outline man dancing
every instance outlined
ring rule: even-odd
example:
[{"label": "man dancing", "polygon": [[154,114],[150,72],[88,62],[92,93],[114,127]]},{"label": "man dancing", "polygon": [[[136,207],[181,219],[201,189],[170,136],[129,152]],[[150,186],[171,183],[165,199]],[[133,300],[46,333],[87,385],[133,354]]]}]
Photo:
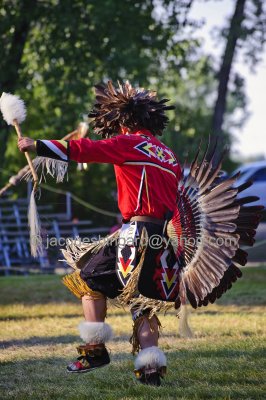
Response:
[{"label": "man dancing", "polygon": [[[195,158],[188,179],[183,181],[180,165],[173,152],[156,138],[161,135],[168,121],[164,111],[174,108],[166,105],[167,99],[158,100],[154,91],[133,88],[128,82],[115,88],[110,81],[108,85],[96,85],[96,102],[90,115],[96,133],[102,136],[102,140],[81,139],[77,140],[34,140],[27,138],[19,139],[18,146],[21,151],[36,151],[38,155],[67,162],[71,160],[81,163],[109,163],[114,165],[118,192],[118,206],[123,218],[123,224],[119,233],[114,233],[102,244],[89,246],[69,262],[77,270],[63,281],[76,296],[81,298],[85,320],[79,324],[80,335],[85,344],[78,346],[79,357],[66,368],[71,373],[83,373],[108,364],[111,360],[104,344],[112,337],[112,328],[105,322],[106,312],[106,299],[120,297],[124,303],[130,306],[134,323],[132,341],[134,352],[139,351],[135,361],[135,375],[140,382],[152,385],[159,385],[166,371],[166,357],[158,345],[158,328],[160,324],[155,312],[169,302],[175,303],[176,308],[189,301],[194,308],[213,302],[242,274],[232,261],[245,265],[247,254],[239,248],[240,239],[244,244],[251,241],[254,235],[253,229],[258,222],[258,208],[248,207],[249,215],[244,209],[245,199],[240,202],[235,198],[239,189],[231,189],[236,177],[213,188],[221,165],[214,165],[212,154],[205,154],[201,164]],[[232,239],[229,246],[209,240],[217,237]],[[252,227],[243,231],[240,226],[250,220],[251,214],[253,222]],[[185,243],[180,238],[195,240]],[[70,257],[69,252],[65,252],[66,258]],[[176,239],[169,243],[168,238]]]},{"label": "man dancing", "polygon": [[[172,108],[165,105],[165,101],[158,101],[152,91],[136,91],[128,82],[117,91],[109,81],[108,86],[96,86],[96,104],[90,115],[93,119],[95,132],[108,139],[96,141],[85,139],[65,141],[37,140],[36,144],[30,138],[24,138],[19,141],[19,147],[21,151],[29,150],[36,151],[39,156],[55,158],[61,160],[73,160],[79,162],[93,162],[114,164],[118,191],[118,205],[122,215],[125,231],[129,226],[135,231],[134,235],[139,237],[144,226],[151,237],[154,233],[162,236],[164,223],[167,213],[176,207],[177,186],[180,175],[180,167],[173,152],[158,140],[154,135],[161,135],[168,120],[165,114],[166,110]],[[80,355],[77,362],[71,363],[68,367],[68,372],[86,372],[109,363],[109,356],[104,344],[111,338],[111,327],[104,322],[106,313],[106,297],[115,298],[120,294],[124,283],[138,262],[136,248],[127,246],[125,251],[133,253],[127,258],[119,257],[122,273],[116,272],[116,245],[107,243],[100,252],[89,259],[81,270],[79,283],[77,285],[82,301],[85,319],[79,326],[80,334],[86,344],[77,348]],[[136,369],[141,370],[149,362],[150,370],[141,375],[141,381],[158,384],[166,363],[164,354],[158,347],[158,321],[155,315],[148,319],[143,313],[135,314],[133,309],[133,319],[141,321],[137,334],[137,339],[142,350],[136,360]],[[152,260],[152,254],[148,255]]]}]

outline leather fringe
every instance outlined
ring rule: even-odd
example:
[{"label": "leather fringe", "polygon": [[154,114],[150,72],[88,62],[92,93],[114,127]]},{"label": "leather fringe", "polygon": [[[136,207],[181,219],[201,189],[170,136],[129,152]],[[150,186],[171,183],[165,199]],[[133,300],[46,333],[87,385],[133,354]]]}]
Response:
[{"label": "leather fringe", "polygon": [[[57,183],[65,181],[64,180],[64,178],[67,173],[68,169],[68,162],[44,157],[37,156],[39,157],[34,158],[33,161],[33,165],[36,171],[39,172],[40,170],[40,181],[42,181],[42,179],[46,180],[46,175],[50,175],[54,178],[55,178]],[[26,181],[30,181],[32,179],[31,172],[27,170],[23,177]]]},{"label": "leather fringe", "polygon": [[96,299],[94,300],[100,299],[105,297],[102,293],[95,291],[92,290],[80,276],[80,270],[77,270],[71,274],[64,276],[62,280],[64,285],[78,298],[80,299],[85,295],[90,295],[92,299]]},{"label": "leather fringe", "polygon": [[126,285],[117,299],[120,306],[124,307],[128,307],[131,311],[133,310],[138,313],[146,312],[144,311],[150,308],[149,317],[150,319],[156,313],[161,311],[166,312],[172,307],[172,303],[168,303],[164,301],[152,299],[146,297],[141,295],[138,290],[138,286],[139,276],[145,259],[146,251],[147,247],[142,247],[141,251],[142,251],[140,260],[137,266],[132,273],[130,278]]},{"label": "leather fringe", "polygon": [[[153,318],[154,317],[159,330],[160,332],[162,328],[161,322],[157,316],[158,315],[153,315],[151,318],[146,315],[144,315],[139,317],[134,321],[133,326],[133,332],[131,337],[129,341],[132,345],[132,354],[134,355],[141,350],[141,348],[138,336],[139,331],[144,323],[145,320],[147,320],[149,324],[151,333],[152,332],[154,332],[156,328],[152,320]],[[158,338],[159,336],[159,332],[158,333]]]},{"label": "leather fringe", "polygon": [[137,266],[132,273],[130,278],[128,282],[117,299],[120,306],[124,307],[128,307],[131,311],[133,310],[139,313],[145,312],[145,310],[150,309],[149,318],[151,318],[156,313],[161,311],[166,313],[171,307],[172,309],[172,304],[159,300],[151,299],[141,295],[138,290],[138,285],[139,277],[144,261],[147,247],[142,246],[141,252],[142,251],[140,260]]}]

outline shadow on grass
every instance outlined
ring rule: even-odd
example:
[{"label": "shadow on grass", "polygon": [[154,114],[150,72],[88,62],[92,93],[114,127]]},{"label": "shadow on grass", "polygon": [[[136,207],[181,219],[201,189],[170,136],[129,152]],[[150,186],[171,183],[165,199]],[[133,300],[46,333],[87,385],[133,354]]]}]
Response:
[{"label": "shadow on grass", "polygon": [[[225,309],[221,310],[220,308],[217,310],[210,310],[207,308],[198,308],[194,314],[193,315],[197,314],[201,316],[201,315],[212,316],[219,315],[219,316],[223,315],[227,315],[230,314],[240,316],[238,315],[242,312],[246,314],[253,314],[254,312],[253,308],[249,308],[252,307],[258,307],[259,312],[263,312],[265,309],[265,305],[261,303],[257,304],[253,302],[253,303],[249,305],[245,304],[241,305],[233,303],[229,304],[229,303],[226,304],[228,306],[237,306],[238,308],[234,310],[230,309]],[[226,306],[223,304],[219,303],[220,306]]]},{"label": "shadow on grass", "polygon": [[[80,341],[79,335],[63,335],[61,336],[54,336],[48,337],[34,336],[27,339],[10,340],[4,341],[0,341],[0,348],[4,350],[5,349],[15,346],[22,347],[41,346],[48,345],[65,344],[74,343]],[[129,342],[129,335],[121,335],[113,338],[112,342]]]},{"label": "shadow on grass", "polygon": [[233,349],[230,347],[226,348],[225,346],[220,349],[200,350],[192,350],[194,349],[185,350],[183,349],[177,352],[171,350],[167,353],[169,357],[169,361],[172,359],[186,359],[191,357],[194,359],[201,359],[205,358],[210,359],[221,358],[236,359],[244,357],[252,359],[253,358],[265,358],[266,354],[266,350],[263,346],[255,349]]},{"label": "shadow on grass", "polygon": [[15,346],[24,347],[39,346],[48,345],[63,344],[72,343],[78,341],[79,339],[78,334],[77,336],[71,335],[61,335],[63,336],[58,336],[44,337],[34,336],[27,339],[10,340],[6,341],[1,341],[0,344],[0,348],[4,349]]},{"label": "shadow on grass", "polygon": [[12,315],[4,317],[0,317],[0,321],[25,321],[30,320],[43,319],[51,317],[52,318],[56,317],[56,319],[61,319],[59,318],[68,319],[75,318],[79,317],[79,314],[70,314],[56,315],[47,313],[47,314],[32,316],[12,316]]}]

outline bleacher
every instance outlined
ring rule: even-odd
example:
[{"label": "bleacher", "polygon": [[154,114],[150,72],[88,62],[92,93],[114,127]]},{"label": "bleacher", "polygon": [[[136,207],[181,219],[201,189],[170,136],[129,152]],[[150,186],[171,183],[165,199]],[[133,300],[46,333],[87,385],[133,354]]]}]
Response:
[{"label": "bleacher", "polygon": [[[35,259],[30,255],[30,242],[27,213],[28,205],[27,199],[10,200],[8,199],[0,199],[0,273],[7,275],[13,272],[26,274],[32,270],[43,272],[53,272],[58,265],[58,256],[60,259],[60,244],[63,244],[64,239],[77,237],[84,238],[101,235],[108,233],[109,228],[92,228],[92,222],[89,220],[71,220],[71,207],[69,203],[69,199],[66,199],[66,212],[60,213],[54,213],[53,205],[42,205],[38,206],[38,210],[41,220],[43,242],[45,248],[43,256]],[[58,246],[51,246],[49,244],[57,242]],[[64,263],[60,263],[60,268],[64,267]]]}]

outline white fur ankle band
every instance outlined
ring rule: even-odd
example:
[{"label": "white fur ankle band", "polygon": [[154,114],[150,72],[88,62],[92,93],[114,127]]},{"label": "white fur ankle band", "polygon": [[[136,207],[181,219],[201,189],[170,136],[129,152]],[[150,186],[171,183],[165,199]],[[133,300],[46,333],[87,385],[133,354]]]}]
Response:
[{"label": "white fur ankle band", "polygon": [[79,324],[78,328],[80,333],[80,337],[84,340],[85,343],[93,343],[95,344],[104,343],[108,341],[112,338],[113,334],[111,326],[109,324],[102,322],[90,322],[84,321]]},{"label": "white fur ankle band", "polygon": [[142,368],[145,367],[159,368],[165,366],[166,366],[166,357],[163,351],[158,348],[158,347],[154,346],[146,348],[140,351],[135,360],[135,367],[137,370]]}]

